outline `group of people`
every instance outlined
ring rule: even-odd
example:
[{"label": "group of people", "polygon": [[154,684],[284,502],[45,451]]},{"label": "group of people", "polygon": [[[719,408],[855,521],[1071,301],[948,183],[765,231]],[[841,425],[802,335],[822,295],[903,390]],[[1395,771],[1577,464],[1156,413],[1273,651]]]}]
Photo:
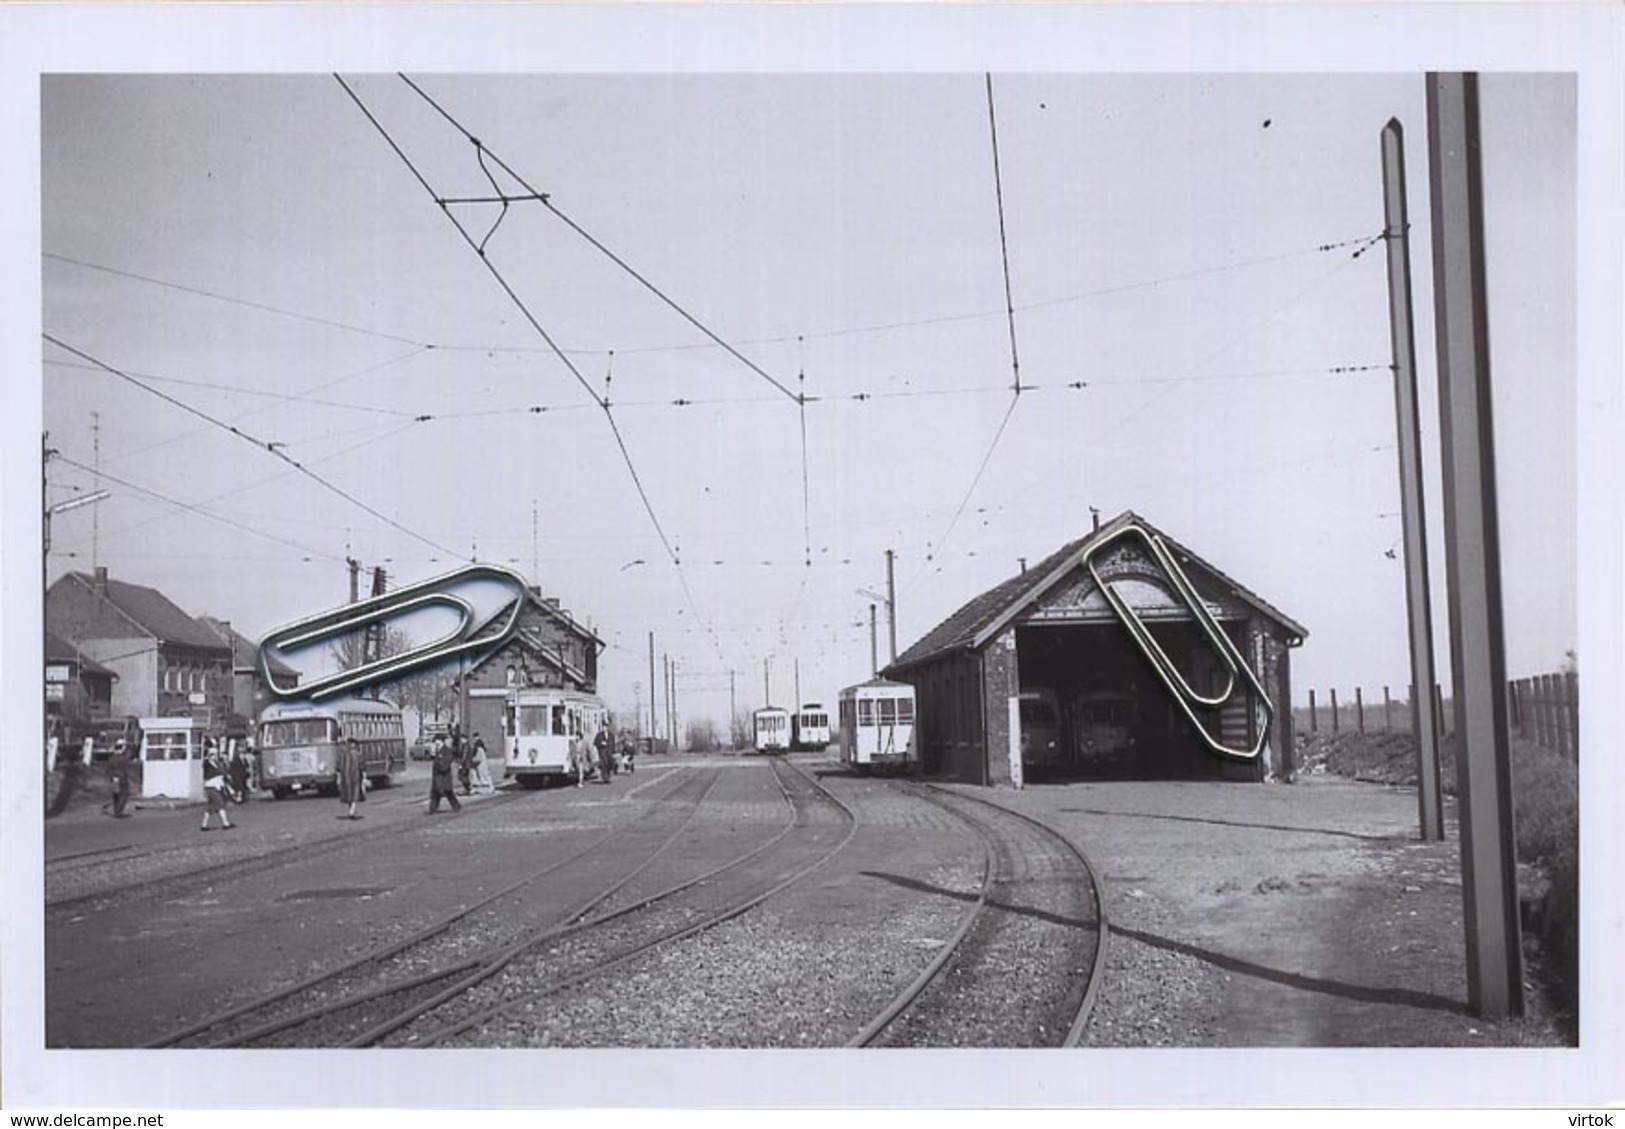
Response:
[{"label": "group of people", "polygon": [[630,736],[623,734],[619,751],[607,726],[600,726],[590,743],[574,738],[571,743],[571,766],[577,777],[577,787],[582,787],[588,775],[593,775],[599,783],[609,783],[613,774],[624,769],[628,774],[635,770],[635,745]]},{"label": "group of people", "polygon": [[448,800],[453,811],[460,811],[461,805],[457,797],[459,785],[463,795],[488,794],[496,790],[490,774],[488,753],[482,735],[476,732],[466,742],[459,732],[448,737],[437,735],[433,740],[431,757],[432,763],[429,814],[437,813],[442,800]]}]

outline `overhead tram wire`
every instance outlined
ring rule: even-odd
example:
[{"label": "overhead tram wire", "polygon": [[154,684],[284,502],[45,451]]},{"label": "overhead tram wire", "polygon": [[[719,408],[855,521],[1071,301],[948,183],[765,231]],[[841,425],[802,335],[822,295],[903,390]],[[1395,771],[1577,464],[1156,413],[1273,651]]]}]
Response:
[{"label": "overhead tram wire", "polygon": [[[671,543],[655,512],[618,427],[615,423],[607,397],[600,397],[574,363],[537,319],[485,252],[483,244],[475,241],[448,206],[448,200],[438,194],[367,105],[342,77],[336,73],[332,76],[439,208],[517,309],[590,398],[602,408],[613,432],[619,450],[648,516],[669,556],[674,562],[678,559]],[[459,124],[458,129],[478,144]],[[498,164],[513,175],[495,155]]]},{"label": "overhead tram wire", "polygon": [[[376,443],[387,441],[418,425],[418,421],[413,420],[395,427],[381,435],[376,435],[349,445],[339,450],[322,455],[307,461],[312,465],[331,461]],[[197,506],[211,505],[271,484],[282,480],[295,472],[290,470],[231,489],[193,504]],[[157,515],[119,528],[101,535],[106,540],[121,536],[165,519],[169,515]]]},{"label": "overhead tram wire", "polygon": [[275,444],[258,438],[227,422],[223,421],[155,388],[48,333],[42,333],[43,338],[59,348],[83,359],[190,414],[196,416],[283,461],[320,486],[397,530],[453,559],[462,559],[461,555],[420,534],[313,471],[278,448]]},{"label": "overhead tram wire", "polygon": [[173,282],[56,253],[44,252],[42,258],[155,286],[280,316],[377,338],[416,346],[425,349],[433,349],[434,345],[403,336],[278,307],[256,301],[231,296],[215,291]]},{"label": "overhead tram wire", "polygon": [[316,557],[335,562],[344,562],[344,556],[311,547],[264,531],[202,508],[203,503],[187,503],[113,474],[103,469],[93,468],[58,452],[53,459],[116,484],[176,508],[231,527],[260,538],[300,550],[309,557]]},{"label": "overhead tram wire", "polygon": [[911,588],[936,555],[940,553],[955,530],[971,498],[974,494],[1005,432],[1022,395],[1009,259],[1008,244],[1002,197],[1002,176],[1000,166],[994,97],[991,73],[985,74],[993,170],[999,226],[1001,257],[1006,296],[1006,302],[1013,380],[1011,400],[972,480],[948,525],[905,588]]},{"label": "overhead tram wire", "polygon": [[483,154],[489,155],[504,172],[511,177],[544,207],[578,235],[642,285],[692,326],[792,401],[800,403],[795,393],[740,352],[618,255],[555,205],[548,194],[539,192],[497,154],[484,146],[480,140],[431,96],[405,74],[397,73],[400,79]]},{"label": "overhead tram wire", "polygon": [[[486,253],[484,244],[495,231],[495,225],[481,242],[476,242],[448,206],[452,201],[438,194],[367,105],[342,77],[335,73],[334,79],[433,200],[528,323],[584,390],[601,408],[613,434],[619,451],[648,517],[676,570],[690,608],[702,624],[706,623],[693,598],[678,553],[658,518],[614,415],[608,395],[600,397],[567,354],[546,330]],[[401,79],[414,89],[476,147],[480,167],[495,188],[505,209],[509,201],[483,163],[487,153],[500,168],[527,190],[530,196],[513,198],[535,200],[547,205],[546,196],[532,188],[495,154],[490,152],[469,132],[403,75]]]}]

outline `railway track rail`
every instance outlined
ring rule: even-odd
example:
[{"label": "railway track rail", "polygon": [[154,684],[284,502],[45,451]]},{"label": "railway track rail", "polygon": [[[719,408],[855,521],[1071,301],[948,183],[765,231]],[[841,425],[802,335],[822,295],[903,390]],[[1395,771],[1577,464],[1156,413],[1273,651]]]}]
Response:
[{"label": "railway track rail", "polygon": [[[370,845],[380,840],[405,835],[414,829],[409,821],[385,823],[326,837],[314,842],[297,842],[266,849],[254,854],[234,854],[229,858],[143,880],[130,881],[108,889],[90,891],[46,901],[46,914],[80,910],[91,904],[114,904],[134,899],[143,900],[169,898],[228,876],[235,880]],[[86,863],[92,852],[47,861],[46,879],[54,873],[75,873],[99,864],[110,865],[181,852],[182,848],[168,847],[136,853],[114,854],[110,848],[105,858]],[[501,792],[477,805],[469,805],[468,816],[485,816],[522,799],[527,792]]]},{"label": "railway track rail", "polygon": [[[852,808],[799,768],[783,767],[777,759],[771,761],[776,781],[792,811],[792,820],[780,833],[747,854],[612,913],[580,924],[593,929],[576,951],[564,953],[527,952],[527,967],[516,968],[508,983],[495,985],[478,997],[461,987],[436,1004],[453,1003],[431,1028],[420,1023],[433,1009],[425,1008],[411,1018],[412,1027],[392,1021],[357,1038],[351,1045],[372,1045],[393,1036],[392,1045],[418,1047],[442,1045],[467,1032],[498,1020],[522,1021],[521,1013],[543,1000],[607,974],[662,947],[688,939],[742,915],[805,878],[842,851],[855,835],[859,821]],[[767,854],[798,829],[808,833],[775,857]],[[712,885],[710,880],[731,871],[737,880],[731,890]],[[835,825],[814,815],[820,811],[839,816]],[[688,903],[678,902],[677,895],[693,891],[696,896]]]},{"label": "railway track rail", "polygon": [[[995,803],[931,785],[895,785],[954,814],[977,833],[984,845],[983,881],[961,924],[928,965],[849,1041],[848,1046],[1078,1046],[1088,1022],[1104,966],[1109,930],[1104,911],[1105,900],[1095,868],[1073,843],[1041,822]],[[996,1004],[997,1016],[975,1013],[979,1004]]]},{"label": "railway track rail", "polygon": [[[640,861],[613,885],[554,917],[555,928],[564,928],[618,890],[654,861],[693,820],[721,775],[714,770],[678,778],[678,785],[661,799],[658,817],[619,825],[562,858],[550,862],[387,945],[376,947],[289,985],[201,1019],[149,1043],[149,1047],[188,1046],[233,1047],[259,1044],[274,1038],[297,1046],[297,1030],[349,1009],[380,1006],[378,1000],[431,994],[436,984],[477,967],[490,958],[491,952],[514,940],[511,935],[493,944],[488,935],[503,932],[501,919],[491,920],[504,900],[529,897],[537,883],[582,859],[602,852],[618,839],[627,839]],[[477,946],[474,956],[446,958],[470,942]],[[428,970],[404,975],[401,971],[428,964]]]}]

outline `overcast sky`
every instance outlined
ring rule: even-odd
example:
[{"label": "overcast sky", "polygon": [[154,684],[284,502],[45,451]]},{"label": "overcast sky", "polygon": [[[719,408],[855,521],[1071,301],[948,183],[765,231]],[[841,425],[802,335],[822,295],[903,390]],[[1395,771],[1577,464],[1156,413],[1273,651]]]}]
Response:
[{"label": "overcast sky", "polygon": [[[1311,635],[1294,660],[1294,691],[1408,682],[1397,472],[1385,268],[1378,132],[1391,116],[1405,125],[1440,664],[1447,680],[1423,76],[992,76],[1016,350],[1025,392],[1011,408],[1012,363],[986,82],[980,73],[948,76],[416,77],[423,90],[566,215],[755,365],[730,356],[539,202],[514,203],[485,242],[487,258],[577,370],[565,366],[333,77],[47,77],[42,88],[44,332],[293,457],[393,525],[239,437],[52,344],[44,346],[44,423],[63,458],[47,468],[53,504],[92,487],[94,412],[109,500],[56,518],[50,577],[96,559],[119,578],[160,588],[188,611],[226,617],[251,637],[344,600],[347,553],[405,583],[472,556],[517,566],[613,644],[599,666],[612,705],[648,695],[647,632],[680,663],[684,716],[725,717],[730,668],[744,709],[761,703],[764,661],[772,661],[774,699],[820,699],[869,674],[868,597],[884,588],[884,550],[896,550],[901,650],[974,595],[1089,529],[1090,511],[1134,510],[1305,625]],[[1575,91],[1570,77],[1483,78],[1489,288],[1509,666],[1514,676],[1555,670],[1575,643]],[[347,81],[439,196],[491,196],[475,147],[399,78],[368,74]],[[471,204],[455,210],[478,242],[501,213]],[[610,400],[627,455],[579,377]],[[487,159],[503,192],[523,190]]]}]

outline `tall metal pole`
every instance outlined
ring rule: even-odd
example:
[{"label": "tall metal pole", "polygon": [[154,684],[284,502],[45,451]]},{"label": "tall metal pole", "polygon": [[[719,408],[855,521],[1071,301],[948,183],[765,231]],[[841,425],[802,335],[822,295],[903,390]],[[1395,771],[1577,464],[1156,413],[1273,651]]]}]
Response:
[{"label": "tall metal pole", "polygon": [[799,709],[802,700],[799,685],[799,656],[793,660],[794,680],[794,699],[791,704],[791,709]]},{"label": "tall metal pole", "polygon": [[771,705],[770,672],[770,658],[764,658],[764,707]]},{"label": "tall metal pole", "polygon": [[[1390,120],[1381,134],[1392,349],[1394,369],[1399,468],[1412,683],[1431,687],[1435,681],[1432,627],[1411,290],[1403,132],[1398,120]],[[1420,836],[1425,841],[1442,840],[1444,833],[1438,742],[1439,724],[1430,695],[1412,711],[1412,729],[1418,752],[1418,795]]]},{"label": "tall metal pole", "polygon": [[663,717],[665,724],[664,731],[669,742],[671,737],[670,723],[671,713],[670,690],[670,656],[662,652],[662,699]]},{"label": "tall metal pole", "polygon": [[655,671],[655,637],[652,630],[649,634],[649,649],[650,723],[649,734],[651,741],[651,753],[653,749],[653,742],[658,737],[657,718],[657,707],[658,695],[656,690]]},{"label": "tall metal pole", "polygon": [[876,621],[876,606],[872,602],[869,606],[870,620],[871,664],[872,677],[878,675],[877,630]]},{"label": "tall metal pole", "polygon": [[729,669],[730,687],[730,707],[728,737],[730,747],[733,747],[737,734],[738,723],[735,690],[735,670]]},{"label": "tall metal pole", "polygon": [[677,675],[678,663],[674,659],[671,665],[672,738],[674,751],[681,751],[678,689],[677,688]]},{"label": "tall metal pole", "polygon": [[888,624],[889,644],[889,661],[895,663],[897,655],[896,628],[896,599],[894,573],[894,552],[889,549],[885,551],[886,559]]},{"label": "tall metal pole", "polygon": [[1433,237],[1433,264],[1454,708],[1459,743],[1458,774],[1469,1004],[1477,1014],[1494,1017],[1523,1014],[1521,945],[1516,882],[1487,316],[1478,86],[1476,74],[1429,74],[1426,79]]}]

